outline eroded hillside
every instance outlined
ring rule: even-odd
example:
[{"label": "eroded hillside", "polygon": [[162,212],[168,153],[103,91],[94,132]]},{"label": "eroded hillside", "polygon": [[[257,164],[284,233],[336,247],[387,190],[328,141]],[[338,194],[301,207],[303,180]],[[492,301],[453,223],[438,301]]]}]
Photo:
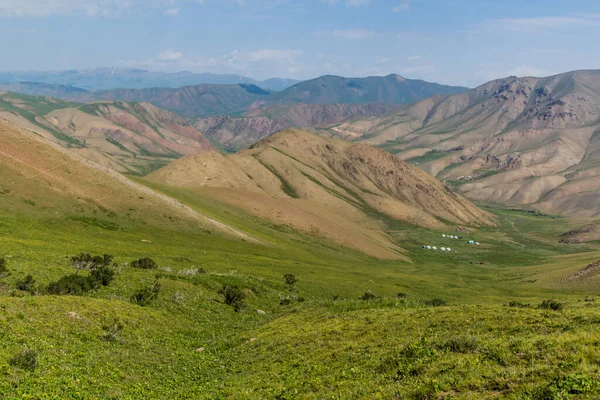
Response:
[{"label": "eroded hillside", "polygon": [[420,170],[401,161],[387,152],[365,145],[356,145],[333,139],[329,139],[298,130],[289,130],[271,136],[235,155],[225,156],[212,152],[181,159],[147,176],[149,180],[173,186],[184,187],[200,195],[208,196],[279,224],[290,225],[302,231],[317,235],[377,257],[390,258],[404,258],[402,249],[389,239],[385,231],[391,220],[429,228],[442,228],[448,223],[463,225],[491,224],[487,215],[472,204]]}]

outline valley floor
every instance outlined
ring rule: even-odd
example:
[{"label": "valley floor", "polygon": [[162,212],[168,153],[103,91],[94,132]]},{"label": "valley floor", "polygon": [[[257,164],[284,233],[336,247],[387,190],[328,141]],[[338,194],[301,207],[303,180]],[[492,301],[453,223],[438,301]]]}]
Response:
[{"label": "valley floor", "polygon": [[[10,275],[0,280],[0,394],[6,399],[146,399],[150,398],[345,399],[589,399],[600,398],[600,280],[593,274],[583,279],[567,279],[600,256],[597,244],[559,245],[557,235],[582,222],[543,215],[489,208],[498,217],[499,225],[467,233],[450,229],[445,233],[464,236],[463,240],[444,239],[441,232],[389,222],[389,235],[408,250],[412,262],[376,260],[296,232],[288,227],[272,225],[205,199],[186,199],[187,204],[242,229],[263,241],[260,245],[207,234],[195,234],[133,225],[112,215],[79,220],[59,215],[31,217],[24,204],[23,212],[0,216],[0,257],[5,257]],[[114,255],[118,266],[115,282],[82,296],[50,296],[35,290],[74,271],[67,257],[83,252]],[[240,313],[224,303],[220,291],[225,284],[239,286],[246,297]],[[144,307],[130,302],[132,295],[155,282],[161,284],[157,299]],[[155,270],[133,269],[128,262],[150,256],[161,266]],[[28,293],[15,288],[30,273],[36,282]],[[422,250],[424,244],[453,247],[451,254]],[[284,274],[294,274],[299,281],[293,285],[285,284]],[[551,298],[556,309],[537,307]],[[22,360],[28,354],[36,360],[33,367]],[[481,242],[480,246],[467,245],[467,238]]]}]

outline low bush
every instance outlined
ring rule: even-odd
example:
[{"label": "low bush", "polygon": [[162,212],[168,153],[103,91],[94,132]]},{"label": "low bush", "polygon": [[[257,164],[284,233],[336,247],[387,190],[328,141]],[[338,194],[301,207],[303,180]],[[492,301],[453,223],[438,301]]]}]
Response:
[{"label": "low bush", "polygon": [[118,318],[114,318],[113,320],[102,325],[103,334],[102,332],[101,338],[106,341],[113,342],[119,341],[119,336],[120,332],[124,329],[124,325]]},{"label": "low bush", "polygon": [[225,304],[233,307],[236,312],[240,311],[244,307],[244,303],[245,295],[237,286],[233,285],[224,285],[219,291],[220,294],[224,296],[224,300]]},{"label": "low bush", "polygon": [[553,300],[545,300],[536,307],[539,309],[548,309],[556,311],[560,311],[564,308],[564,304]]},{"label": "low bush", "polygon": [[479,346],[479,342],[475,336],[464,335],[460,335],[451,339],[444,343],[441,347],[442,349],[457,353],[461,353],[466,354],[475,352]]},{"label": "low bush", "polygon": [[150,258],[141,258],[130,263],[130,266],[134,268],[145,269],[157,269],[158,267],[157,263],[152,259]]},{"label": "low bush", "polygon": [[297,277],[296,279],[295,275],[289,273],[284,275],[284,279],[286,284],[290,286],[293,286],[297,281]]},{"label": "low bush", "polygon": [[16,282],[16,287],[18,290],[31,292],[34,288],[35,281],[30,273],[22,280],[20,280]]},{"label": "low bush", "polygon": [[71,265],[78,271],[82,270],[86,270],[91,271],[95,269],[111,266],[113,260],[113,256],[108,254],[104,254],[103,256],[93,256],[88,253],[82,253],[75,256],[70,257]]},{"label": "low bush", "polygon": [[9,365],[25,370],[30,371],[34,371],[38,364],[39,356],[38,352],[36,350],[25,347],[24,350],[16,354],[8,361]]},{"label": "low bush", "polygon": [[425,304],[428,306],[436,307],[445,306],[447,305],[446,301],[442,299],[438,298],[434,298],[434,299],[426,301]]},{"label": "low bush", "polygon": [[10,273],[7,267],[7,264],[5,259],[4,258],[0,258],[0,278],[4,278],[10,275]]},{"label": "low bush", "polygon": [[153,302],[157,299],[161,289],[161,285],[156,280],[151,286],[143,288],[130,297],[131,302],[140,306],[147,306]]},{"label": "low bush", "polygon": [[83,276],[75,274],[62,277],[62,278],[55,282],[50,283],[47,288],[47,293],[54,295],[82,295],[92,290],[98,289],[103,286],[108,286],[114,279],[115,272],[110,267],[105,266],[92,270],[88,276]]},{"label": "low bush", "polygon": [[371,292],[369,291],[367,291],[359,298],[365,301],[371,301],[376,299],[377,297]]},{"label": "low bush", "polygon": [[510,301],[508,305],[509,307],[518,308],[529,308],[531,307],[530,304],[526,304],[516,301]]}]

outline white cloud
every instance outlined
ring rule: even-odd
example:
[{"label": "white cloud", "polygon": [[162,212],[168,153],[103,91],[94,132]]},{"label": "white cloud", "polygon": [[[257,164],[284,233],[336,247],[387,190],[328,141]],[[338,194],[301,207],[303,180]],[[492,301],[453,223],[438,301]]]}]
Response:
[{"label": "white cloud", "polygon": [[191,56],[185,55],[178,51],[170,49],[158,53],[156,57],[139,60],[131,60],[121,61],[117,63],[120,67],[140,68],[174,71],[188,70],[198,72],[231,73],[244,73],[254,76],[269,77],[277,74],[284,68],[291,74],[296,75],[303,67],[296,62],[296,58],[301,55],[301,51],[297,50],[273,49],[261,49],[253,51],[242,51],[236,50],[213,57],[204,57],[196,55]]},{"label": "white cloud", "polygon": [[349,6],[354,7],[358,7],[364,5],[368,5],[370,4],[370,0],[346,0],[346,4]]},{"label": "white cloud", "polygon": [[389,62],[388,58],[384,57],[381,58],[376,61],[377,64],[387,64]]},{"label": "white cloud", "polygon": [[333,36],[338,38],[351,39],[364,39],[373,36],[375,32],[371,31],[362,29],[346,29],[344,30],[337,30],[333,32]]},{"label": "white cloud", "polygon": [[294,63],[294,58],[301,54],[301,52],[297,50],[289,50],[267,49],[264,49],[256,51],[247,53],[247,58],[249,62],[264,61],[281,61],[290,63]]},{"label": "white cloud", "polygon": [[[371,0],[346,0],[345,3],[347,6],[354,7],[359,7],[365,5],[369,5],[371,2]],[[336,4],[340,2],[340,0],[320,0],[321,2],[329,4]]]},{"label": "white cloud", "polygon": [[175,61],[180,60],[183,58],[183,54],[180,52],[170,49],[158,53],[157,58],[162,61]]},{"label": "white cloud", "polygon": [[420,55],[412,55],[414,56],[409,56],[407,57],[409,61],[414,61],[422,59]]},{"label": "white cloud", "polygon": [[408,11],[410,7],[408,3],[404,3],[393,7],[392,10],[393,12],[397,12]]},{"label": "white cloud", "polygon": [[553,73],[547,70],[533,66],[525,65],[514,68],[509,71],[508,75],[512,76],[525,77],[529,76],[540,77],[544,77],[552,75]]},{"label": "white cloud", "polygon": [[164,14],[170,16],[175,16],[179,14],[181,10],[181,7],[173,7],[175,8],[170,8],[165,11]]},{"label": "white cloud", "polygon": [[600,26],[600,20],[592,15],[580,15],[578,16],[565,16],[543,17],[518,18],[506,19],[498,19],[484,22],[484,26],[494,29],[499,29],[517,32],[532,32],[548,30],[563,29],[571,27],[592,26]]},{"label": "white cloud", "polygon": [[134,8],[161,8],[168,7],[166,15],[174,15],[178,13],[180,8],[178,5],[189,3],[203,4],[205,0],[0,0],[0,16],[17,17],[43,17],[55,15],[63,16],[80,15],[85,15],[94,17],[105,16],[114,16]]}]

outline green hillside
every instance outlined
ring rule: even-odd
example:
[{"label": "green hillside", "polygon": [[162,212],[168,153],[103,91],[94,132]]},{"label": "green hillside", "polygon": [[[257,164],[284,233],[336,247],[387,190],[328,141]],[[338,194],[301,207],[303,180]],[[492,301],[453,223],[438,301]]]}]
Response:
[{"label": "green hillside", "polygon": [[[22,210],[0,215],[0,247],[10,275],[2,279],[0,329],[4,344],[0,349],[0,366],[5,377],[0,383],[4,398],[283,398],[400,398],[493,399],[596,398],[599,351],[597,346],[598,282],[566,283],[563,277],[600,257],[594,246],[558,246],[556,236],[571,224],[570,220],[513,211],[494,210],[502,225],[481,230],[468,236],[481,241],[479,248],[458,240],[451,243],[457,253],[445,254],[421,250],[421,243],[444,244],[439,232],[397,226],[389,233],[409,251],[414,263],[378,261],[300,234],[284,226],[274,226],[208,200],[163,188],[203,213],[217,217],[264,240],[263,246],[209,235],[184,233],[173,229],[144,226],[110,217],[121,229],[60,217],[36,217],[36,206],[22,203]],[[117,264],[115,280],[109,285],[80,296],[45,295],[44,288],[61,277],[75,273],[67,257],[83,252],[113,255]],[[237,285],[246,297],[240,313],[224,303],[223,285]],[[161,286],[157,298],[146,307],[131,303],[130,297],[156,282]],[[152,270],[134,269],[128,263],[142,257],[152,257],[160,268]],[[535,308],[547,298],[565,304],[561,312]],[[36,281],[29,293],[15,288],[30,273]],[[298,282],[287,286],[283,275],[294,274]],[[525,308],[506,306],[511,301],[532,305]]]}]

